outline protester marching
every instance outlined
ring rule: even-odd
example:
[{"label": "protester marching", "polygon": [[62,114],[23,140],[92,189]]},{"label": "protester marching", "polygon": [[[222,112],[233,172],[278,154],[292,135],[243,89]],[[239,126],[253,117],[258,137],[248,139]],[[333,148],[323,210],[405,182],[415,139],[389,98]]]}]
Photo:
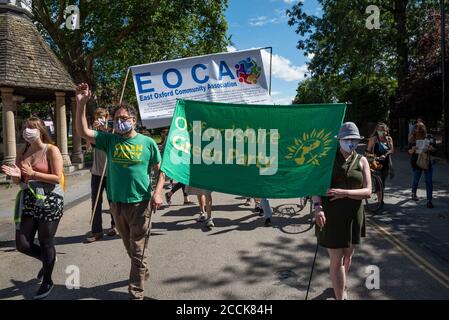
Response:
[{"label": "protester marching", "polygon": [[164,182],[164,174],[162,171],[155,192],[151,195],[151,170],[159,170],[161,157],[156,143],[150,138],[137,133],[135,129],[137,118],[135,109],[126,105],[120,105],[112,113],[114,121],[114,133],[92,130],[88,128],[85,107],[91,96],[91,92],[87,84],[80,84],[77,88],[77,108],[76,121],[77,131],[96,148],[105,152],[108,160],[107,171],[107,188],[108,197],[111,201],[111,212],[127,252],[131,260],[131,268],[129,282],[129,291],[130,299],[144,299],[144,283],[149,277],[149,269],[146,262],[146,250],[147,241],[151,228],[151,215],[162,203],[161,194]]},{"label": "protester marching", "polygon": [[[38,118],[29,118],[24,123],[22,134],[26,144],[24,149],[20,152],[15,164],[9,166],[5,165],[1,166],[2,171],[13,179],[14,183],[20,184],[21,190],[17,196],[17,200],[14,210],[16,229],[16,246],[18,251],[41,261],[42,267],[37,276],[42,282],[33,299],[42,299],[49,295],[53,288],[52,274],[56,258],[54,239],[60,220],[63,215],[63,191],[64,179],[61,153],[58,148],[54,145],[42,120]],[[40,246],[34,243],[36,232]]]},{"label": "protester marching", "polygon": [[[265,1],[267,8],[226,0],[182,2],[136,1],[107,3],[78,1],[65,8],[66,1],[36,1],[32,3],[0,0],[1,181],[9,186],[0,199],[0,217],[14,217],[14,241],[0,241],[1,266],[0,299],[21,296],[37,300],[62,297],[129,299],[249,299],[328,299],[421,297],[421,285],[438,298],[448,298],[447,234],[446,229],[447,165],[443,158],[449,158],[447,83],[445,39],[445,3],[407,5],[407,1],[396,1],[393,8],[375,5],[347,12],[345,1]],[[297,61],[297,52],[282,56],[276,50],[291,43],[285,30],[276,32],[281,22],[295,28],[296,46],[306,57]],[[183,305],[176,315],[209,314],[218,310]],[[252,32],[245,39],[246,50],[236,49],[233,38],[240,42],[243,16]],[[239,21],[227,21],[228,6]],[[269,39],[270,47],[258,47],[265,37]],[[0,235],[8,229],[0,218]],[[426,189],[419,189],[422,174]],[[71,184],[66,188],[68,174]]]}]

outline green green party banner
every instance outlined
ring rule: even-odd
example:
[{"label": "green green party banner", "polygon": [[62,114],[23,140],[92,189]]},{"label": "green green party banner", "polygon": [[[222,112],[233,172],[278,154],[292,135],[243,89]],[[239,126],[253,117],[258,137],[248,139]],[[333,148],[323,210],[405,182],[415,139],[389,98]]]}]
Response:
[{"label": "green green party banner", "polygon": [[339,130],[345,114],[346,104],[291,105],[287,106],[228,104],[196,101],[178,100],[171,125],[163,156],[162,169],[170,178],[190,186],[225,193],[250,197],[273,198],[291,198],[312,195],[324,195],[330,184],[333,165],[337,147],[336,136]]}]

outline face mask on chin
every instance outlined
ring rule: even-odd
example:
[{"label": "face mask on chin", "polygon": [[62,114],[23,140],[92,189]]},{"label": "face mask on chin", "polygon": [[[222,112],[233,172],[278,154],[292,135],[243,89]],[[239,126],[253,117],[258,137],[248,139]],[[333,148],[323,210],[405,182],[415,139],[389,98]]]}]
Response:
[{"label": "face mask on chin", "polygon": [[133,128],[133,125],[131,121],[129,120],[123,121],[120,119],[119,119],[114,122],[114,124],[115,132],[122,135],[129,133]]},{"label": "face mask on chin", "polygon": [[340,145],[341,149],[347,153],[352,153],[357,147],[359,142],[356,140],[340,140]]},{"label": "face mask on chin", "polygon": [[37,129],[25,128],[23,131],[22,135],[24,139],[27,143],[32,143],[36,141],[39,137],[39,130]]}]

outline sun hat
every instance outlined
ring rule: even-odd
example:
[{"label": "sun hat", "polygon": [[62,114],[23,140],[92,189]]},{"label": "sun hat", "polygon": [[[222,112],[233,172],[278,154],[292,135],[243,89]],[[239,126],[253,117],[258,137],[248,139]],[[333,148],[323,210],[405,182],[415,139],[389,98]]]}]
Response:
[{"label": "sun hat", "polygon": [[365,138],[359,134],[359,130],[355,123],[351,122],[345,122],[347,123],[343,123],[337,136],[335,137],[338,139],[356,139],[361,140]]}]

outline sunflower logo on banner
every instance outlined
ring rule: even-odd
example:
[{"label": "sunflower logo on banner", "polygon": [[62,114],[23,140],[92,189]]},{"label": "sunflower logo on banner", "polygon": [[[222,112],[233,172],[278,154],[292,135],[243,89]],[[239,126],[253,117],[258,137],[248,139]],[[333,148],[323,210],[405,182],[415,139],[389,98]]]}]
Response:
[{"label": "sunflower logo on banner", "polygon": [[303,132],[302,138],[294,138],[294,145],[290,146],[287,148],[289,152],[284,159],[289,160],[294,160],[298,166],[309,165],[319,166],[320,164],[319,158],[320,159],[327,156],[329,151],[332,150],[332,145],[331,132],[326,132],[324,128],[318,132],[315,129],[310,133]]}]

